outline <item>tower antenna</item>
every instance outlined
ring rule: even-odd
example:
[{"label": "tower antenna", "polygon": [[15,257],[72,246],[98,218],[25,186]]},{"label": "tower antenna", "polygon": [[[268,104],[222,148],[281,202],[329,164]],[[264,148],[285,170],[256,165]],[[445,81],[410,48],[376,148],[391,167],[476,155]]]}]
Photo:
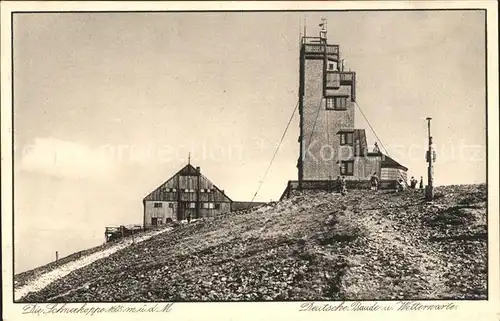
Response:
[{"label": "tower antenna", "polygon": [[299,43],[299,51],[300,49],[302,38],[301,25],[300,27],[301,20],[299,16],[299,39],[298,45]]},{"label": "tower antenna", "polygon": [[307,37],[306,27],[307,23],[307,15],[308,14],[304,13],[304,27],[303,25],[304,31],[304,38]]},{"label": "tower antenna", "polygon": [[321,28],[319,36],[320,36],[320,40],[325,42],[326,44],[327,40],[327,36],[326,38],[327,30],[327,22],[326,18],[322,18],[321,21],[322,21],[319,25]]},{"label": "tower antenna", "polygon": [[191,154],[189,151],[188,158],[188,164],[190,164],[190,154]]}]

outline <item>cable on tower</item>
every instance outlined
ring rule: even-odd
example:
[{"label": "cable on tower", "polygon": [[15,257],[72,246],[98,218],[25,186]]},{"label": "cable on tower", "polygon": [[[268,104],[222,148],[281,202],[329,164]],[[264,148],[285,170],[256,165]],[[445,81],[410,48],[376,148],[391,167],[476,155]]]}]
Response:
[{"label": "cable on tower", "polygon": [[259,185],[249,204],[248,208],[251,208],[250,207],[261,188],[267,176],[269,171],[282,143],[296,112],[299,105],[300,100],[298,100],[296,105],[288,122],[279,142],[275,151],[267,168],[265,172],[260,182],[259,180]]}]

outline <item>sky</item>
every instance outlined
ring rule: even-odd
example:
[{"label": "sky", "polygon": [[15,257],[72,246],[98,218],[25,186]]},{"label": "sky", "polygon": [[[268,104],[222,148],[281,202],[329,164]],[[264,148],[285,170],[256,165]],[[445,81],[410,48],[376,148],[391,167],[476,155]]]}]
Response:
[{"label": "sky", "polygon": [[[486,126],[484,13],[479,11],[451,11],[371,12],[254,12],[126,13],[44,13],[14,15],[14,77],[15,273],[52,261],[57,250],[60,257],[104,242],[104,226],[142,223],[142,198],[187,164],[189,153],[192,163],[234,200],[249,201],[259,185],[298,99],[299,37],[306,17],[308,36],[317,36],[321,17],[328,20],[328,42],[338,44],[347,69],[356,71],[358,103],[391,157],[409,168],[409,176],[426,176],[427,117],[432,117],[432,132],[438,157],[435,166],[435,185],[481,183],[486,181]],[[256,200],[278,200],[288,180],[297,179],[299,120],[296,114]],[[362,114],[356,109],[356,128],[365,128],[370,147],[376,140]]]}]

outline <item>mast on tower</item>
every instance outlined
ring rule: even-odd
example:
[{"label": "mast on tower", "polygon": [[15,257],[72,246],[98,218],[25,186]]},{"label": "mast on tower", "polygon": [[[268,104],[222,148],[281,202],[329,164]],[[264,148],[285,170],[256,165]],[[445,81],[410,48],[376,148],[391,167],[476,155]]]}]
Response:
[{"label": "mast on tower", "polygon": [[322,18],[321,20],[322,22],[318,25],[322,28],[321,29],[319,33],[320,41],[326,44],[327,42],[327,20],[324,18]]}]

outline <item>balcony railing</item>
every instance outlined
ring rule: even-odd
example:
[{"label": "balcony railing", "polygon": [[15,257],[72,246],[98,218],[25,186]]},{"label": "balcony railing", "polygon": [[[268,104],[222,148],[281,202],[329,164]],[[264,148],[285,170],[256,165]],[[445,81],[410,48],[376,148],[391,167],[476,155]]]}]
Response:
[{"label": "balcony railing", "polygon": [[[325,45],[323,44],[304,44],[304,49],[306,54],[319,54],[319,53],[323,54],[325,51]],[[326,50],[327,54],[332,55],[338,55],[339,51],[339,46],[337,45],[326,45]]]}]

